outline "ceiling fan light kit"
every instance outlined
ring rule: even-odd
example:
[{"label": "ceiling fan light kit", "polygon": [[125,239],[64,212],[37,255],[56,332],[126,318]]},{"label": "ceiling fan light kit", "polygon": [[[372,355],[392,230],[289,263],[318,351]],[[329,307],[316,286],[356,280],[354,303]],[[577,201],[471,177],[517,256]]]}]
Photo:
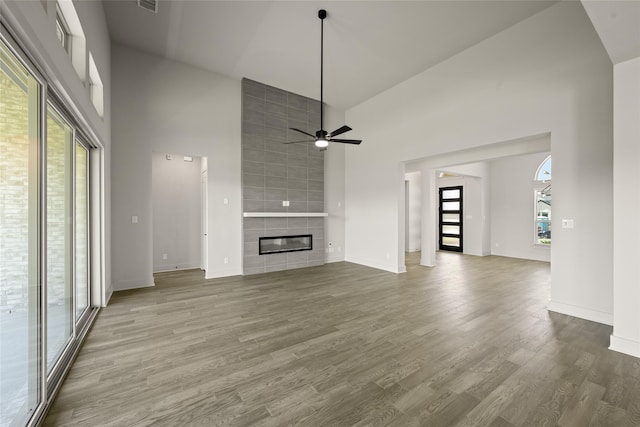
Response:
[{"label": "ceiling fan light kit", "polygon": [[358,145],[363,141],[361,140],[349,139],[336,139],[334,137],[349,131],[352,130],[349,126],[344,125],[330,133],[324,130],[324,116],[323,111],[324,109],[323,94],[323,24],[324,20],[327,16],[327,11],[321,8],[318,12],[318,16],[321,21],[321,66],[320,75],[321,79],[320,86],[320,101],[321,105],[320,112],[320,130],[316,131],[315,136],[309,133],[300,129],[294,128],[289,128],[289,129],[307,136],[314,139],[312,141],[308,140],[300,141],[296,141],[284,142],[287,144],[313,142],[322,151],[326,150],[330,142],[337,143],[342,143]]},{"label": "ceiling fan light kit", "polygon": [[329,141],[327,139],[323,138],[320,138],[315,141],[315,146],[320,148],[324,148],[328,146],[329,145]]}]

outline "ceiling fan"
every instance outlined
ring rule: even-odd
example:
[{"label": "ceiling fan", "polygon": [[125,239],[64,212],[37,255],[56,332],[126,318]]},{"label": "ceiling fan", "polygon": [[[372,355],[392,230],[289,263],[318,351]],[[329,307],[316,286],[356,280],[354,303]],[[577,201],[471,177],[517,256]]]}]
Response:
[{"label": "ceiling fan", "polygon": [[312,140],[314,141],[308,140],[285,142],[285,144],[290,144],[308,142],[314,142],[316,147],[320,148],[321,151],[326,150],[330,142],[352,144],[359,145],[363,140],[347,139],[340,139],[334,138],[337,136],[352,130],[349,126],[344,125],[330,133],[324,130],[323,97],[323,22],[327,15],[326,10],[322,9],[318,11],[318,16],[321,21],[321,67],[320,74],[321,78],[320,87],[320,101],[321,105],[320,114],[320,130],[316,131],[315,135],[297,128],[288,128],[314,139]]}]

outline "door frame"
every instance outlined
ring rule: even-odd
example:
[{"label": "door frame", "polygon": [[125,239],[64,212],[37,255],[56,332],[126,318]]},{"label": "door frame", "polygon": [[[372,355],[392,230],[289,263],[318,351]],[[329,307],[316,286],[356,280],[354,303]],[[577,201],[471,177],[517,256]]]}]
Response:
[{"label": "door frame", "polygon": [[[442,250],[458,252],[463,252],[463,185],[457,185],[459,186],[439,187],[438,210],[438,234],[439,250]],[[442,210],[443,202],[454,202],[459,201],[459,210]],[[455,246],[445,245],[443,242],[443,237],[450,237],[459,238],[459,246]],[[443,233],[443,226],[448,226],[446,225],[459,226],[459,234]],[[450,222],[443,221],[443,214],[459,214],[459,222]],[[459,190],[459,198],[443,198],[443,192],[448,190]]]},{"label": "door frame", "polygon": [[201,268],[206,274],[208,269],[208,173],[205,169],[201,174]]}]

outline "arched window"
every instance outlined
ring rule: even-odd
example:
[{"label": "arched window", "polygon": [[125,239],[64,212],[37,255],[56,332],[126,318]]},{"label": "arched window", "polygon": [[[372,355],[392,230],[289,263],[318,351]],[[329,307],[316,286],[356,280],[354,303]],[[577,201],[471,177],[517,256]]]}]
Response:
[{"label": "arched window", "polygon": [[540,165],[537,170],[534,179],[534,206],[535,211],[534,216],[534,242],[538,245],[551,245],[552,220],[552,208],[551,210],[552,201],[551,182],[552,176],[551,163],[552,165],[551,156],[548,156]]},{"label": "arched window", "polygon": [[551,156],[548,156],[541,164],[537,169],[536,174],[535,181],[545,182],[547,181],[551,181],[551,171],[552,163]]}]

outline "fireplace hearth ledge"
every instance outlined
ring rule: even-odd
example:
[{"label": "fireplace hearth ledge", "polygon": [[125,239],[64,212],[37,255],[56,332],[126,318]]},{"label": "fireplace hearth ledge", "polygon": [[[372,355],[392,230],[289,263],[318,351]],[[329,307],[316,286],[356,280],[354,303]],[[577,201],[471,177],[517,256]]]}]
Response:
[{"label": "fireplace hearth ledge", "polygon": [[328,217],[328,213],[324,212],[244,212],[243,215],[245,217]]}]

